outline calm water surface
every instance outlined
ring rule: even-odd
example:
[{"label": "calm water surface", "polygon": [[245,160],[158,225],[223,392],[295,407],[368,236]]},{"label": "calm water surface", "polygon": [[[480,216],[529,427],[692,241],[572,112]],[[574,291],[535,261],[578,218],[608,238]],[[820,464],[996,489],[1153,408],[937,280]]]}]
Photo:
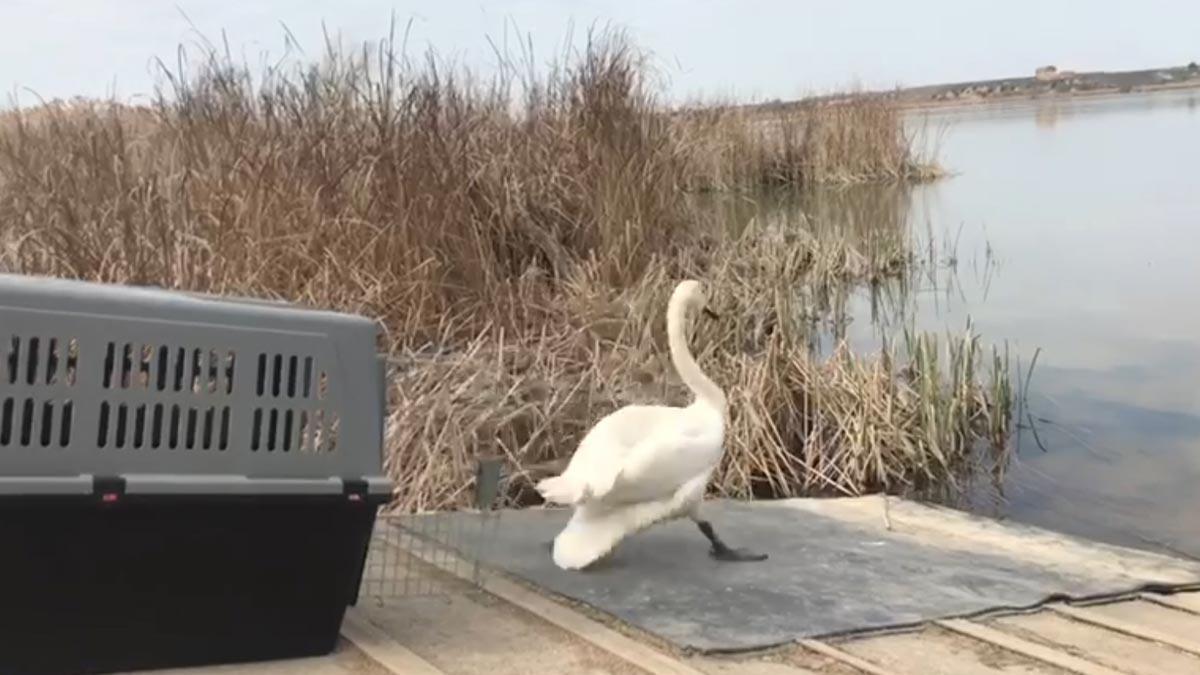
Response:
[{"label": "calm water surface", "polygon": [[1200,91],[1091,101],[1024,105],[937,114],[927,122],[946,127],[940,138],[940,159],[957,175],[898,198],[880,191],[849,198],[872,206],[901,203],[906,222],[958,253],[957,271],[909,297],[882,306],[864,294],[851,299],[848,339],[866,348],[912,317],[922,329],[961,331],[969,316],[986,342],[1008,344],[1026,360],[1041,349],[1029,392],[1032,421],[1043,450],[1028,429],[1021,432],[1018,455],[1000,498],[975,500],[975,508],[1022,521],[1116,543],[1200,556],[1200,271]]}]

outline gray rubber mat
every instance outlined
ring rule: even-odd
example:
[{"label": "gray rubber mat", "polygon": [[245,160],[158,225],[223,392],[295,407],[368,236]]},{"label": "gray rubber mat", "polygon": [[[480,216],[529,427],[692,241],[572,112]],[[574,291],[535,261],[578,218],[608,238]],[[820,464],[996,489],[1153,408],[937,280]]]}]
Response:
[{"label": "gray rubber mat", "polygon": [[708,544],[692,522],[686,520],[660,525],[626,540],[610,558],[583,572],[562,571],[553,564],[547,545],[566,522],[570,511],[536,509],[503,512],[497,532],[482,555],[488,564],[526,580],[546,590],[583,603],[682,647],[708,651],[734,651],[772,646],[801,638],[909,624],[992,609],[1032,606],[1058,596],[1084,597],[1132,590],[1138,584],[1097,578],[1023,561],[1020,557],[937,545],[800,510],[740,502],[709,501],[705,513],[728,544],[770,554],[767,562],[723,564],[708,557]]}]

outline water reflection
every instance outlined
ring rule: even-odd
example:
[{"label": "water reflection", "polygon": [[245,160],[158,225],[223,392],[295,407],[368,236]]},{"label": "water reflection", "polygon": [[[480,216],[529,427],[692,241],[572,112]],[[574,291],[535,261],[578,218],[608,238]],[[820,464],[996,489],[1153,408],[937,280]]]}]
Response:
[{"label": "water reflection", "polygon": [[[910,276],[895,273],[909,257],[935,257],[939,252],[915,241],[909,219],[913,209],[911,188],[900,186],[852,186],[796,192],[777,191],[734,197],[702,197],[702,208],[730,229],[730,234],[738,236],[753,228],[755,233],[794,232],[807,231],[815,237],[844,245],[861,257],[862,275],[868,278],[866,285],[873,305],[872,320],[888,326],[909,301]],[[850,311],[858,288],[833,278],[824,283],[819,278],[799,292],[812,294],[809,307],[822,330],[814,332],[814,348],[825,353],[839,340],[848,338],[846,327],[853,318]]]},{"label": "water reflection", "polygon": [[1039,128],[1048,129],[1053,129],[1057,124],[1062,111],[1059,105],[1053,104],[1047,104],[1036,109],[1035,114],[1035,122]]},{"label": "water reflection", "polygon": [[731,203],[729,222],[768,221],[784,226],[837,227],[865,247],[891,246],[902,240],[914,241],[925,263],[922,276],[884,281],[824,298],[826,311],[845,320],[831,322],[820,349],[842,338],[858,349],[870,349],[911,323],[930,330],[961,330],[969,315],[986,340],[1010,342],[1027,364],[1035,349],[1043,350],[1034,379],[1026,428],[1019,435],[1020,454],[1001,491],[974,490],[961,499],[970,508],[1113,542],[1200,556],[1200,534],[1193,517],[1200,507],[1200,313],[1192,309],[1200,275],[1194,252],[1200,249],[1200,200],[1196,199],[1195,157],[1200,156],[1200,126],[1195,93],[1180,93],[1039,105],[1029,104],[947,113],[954,124],[943,145],[943,157],[957,176],[912,190],[860,188]]},{"label": "water reflection", "polygon": [[719,214],[716,218],[738,236],[753,227],[755,233],[808,231],[818,238],[843,244],[861,254],[868,269],[864,283],[855,284],[814,282],[800,292],[812,293],[810,309],[817,320],[814,349],[829,354],[843,339],[858,351],[874,350],[912,326],[920,308],[927,307],[936,313],[965,299],[959,277],[966,274],[974,288],[982,289],[985,296],[997,266],[988,243],[971,242],[972,249],[962,247],[962,229],[937,229],[927,200],[915,200],[913,187],[892,185],[832,187],[796,192],[774,192],[731,198],[704,198],[703,209]]}]

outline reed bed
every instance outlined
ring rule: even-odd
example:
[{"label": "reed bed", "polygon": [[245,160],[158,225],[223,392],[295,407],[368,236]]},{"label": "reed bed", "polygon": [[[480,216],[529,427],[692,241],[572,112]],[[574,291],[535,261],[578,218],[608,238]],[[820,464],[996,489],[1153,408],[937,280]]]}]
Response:
[{"label": "reed bed", "polygon": [[539,80],[505,74],[484,82],[434,59],[409,59],[385,39],[377,48],[344,54],[331,46],[320,64],[256,74],[213,52],[169,72],[156,103],[143,109],[86,101],[6,115],[0,128],[0,270],[279,299],[376,316],[385,328],[393,369],[386,463],[398,483],[395,508],[407,511],[468,504],[475,459],[493,454],[507,458],[513,504],[529,500],[529,481],[561,464],[594,419],[626,402],[686,400],[667,358],[663,311],[674,282],[689,275],[705,280],[725,319],[700,327],[695,343],[701,363],[729,393],[732,406],[727,456],[712,486],[720,494],[743,497],[892,490],[952,481],[984,445],[1003,456],[1012,397],[1003,356],[987,357],[973,333],[945,342],[919,333],[876,354],[818,354],[812,342],[830,313],[829,295],[898,278],[923,264],[899,222],[849,227],[769,223],[750,217],[746,227],[725,228],[722,212],[696,207],[695,191],[872,180],[902,182],[925,178],[894,112],[876,100],[812,110],[768,133],[748,117],[665,114],[638,51],[618,34],[602,33]]},{"label": "reed bed", "polygon": [[674,131],[689,157],[687,183],[692,190],[745,190],[803,185],[848,185],[897,181],[918,182],[933,180],[944,174],[924,146],[926,134],[923,128],[911,129],[905,126],[900,109],[884,98],[864,95],[848,97],[833,103],[802,103],[773,108],[758,108],[727,106],[694,108],[675,116]]},{"label": "reed bed", "polygon": [[[1007,462],[1013,396],[1007,353],[985,348],[969,325],[959,334],[942,336],[910,330],[875,353],[860,355],[841,344],[824,356],[812,342],[830,313],[815,298],[821,291],[807,284],[810,271],[826,264],[851,275],[819,240],[797,245],[794,255],[777,255],[779,239],[757,231],[722,247],[722,261],[705,269],[722,319],[698,323],[693,343],[702,367],[726,390],[732,407],[725,460],[711,483],[715,494],[744,498],[920,491],[931,486],[948,489]],[[665,264],[629,288],[614,291],[584,272],[565,287],[559,299],[561,314],[538,335],[513,336],[491,332],[451,352],[408,352],[396,360],[390,428],[392,443],[409,451],[391,455],[390,471],[402,485],[398,508],[414,510],[467,502],[473,461],[480,456],[503,457],[513,473],[509,498],[516,504],[536,502],[532,482],[562,468],[577,442],[596,419],[624,404],[654,402],[686,405],[689,395],[673,372],[667,351],[663,310],[675,278]],[[844,283],[862,282],[865,275],[844,278]]]}]

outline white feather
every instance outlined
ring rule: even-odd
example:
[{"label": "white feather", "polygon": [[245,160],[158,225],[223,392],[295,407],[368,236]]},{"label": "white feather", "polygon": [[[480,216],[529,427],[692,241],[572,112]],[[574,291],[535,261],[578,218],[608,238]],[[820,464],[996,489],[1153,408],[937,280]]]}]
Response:
[{"label": "white feather", "polygon": [[583,438],[563,474],[539,482],[537,488],[546,501],[575,506],[573,517],[554,541],[553,559],[563,569],[580,569],[603,557],[627,536],[662,521],[685,516],[695,516],[709,478],[722,455],[725,427],[726,403],[724,393],[699,369],[687,346],[683,328],[688,308],[704,308],[705,299],[699,282],[685,281],[676,288],[666,313],[672,360],[682,379],[697,397],[690,406],[630,405],[600,419]]}]

